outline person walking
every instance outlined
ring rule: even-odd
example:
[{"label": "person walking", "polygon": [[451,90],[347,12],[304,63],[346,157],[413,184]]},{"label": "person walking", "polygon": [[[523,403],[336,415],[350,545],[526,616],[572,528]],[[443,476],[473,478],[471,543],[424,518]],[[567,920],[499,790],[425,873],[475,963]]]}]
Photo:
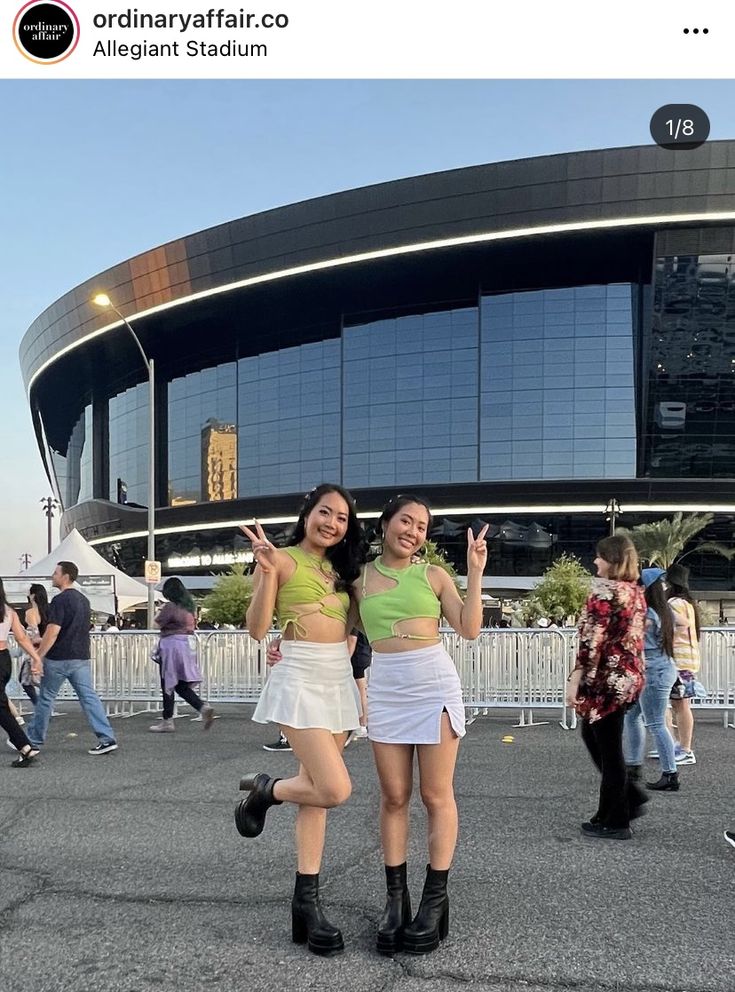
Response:
[{"label": "person walking", "polygon": [[98,739],[98,744],[87,752],[94,757],[107,754],[118,749],[114,733],[99,696],[94,690],[91,669],[90,628],[91,611],[89,601],[80,591],[72,587],[79,574],[75,562],[61,561],[57,565],[52,576],[52,584],[59,591],[49,605],[48,624],[38,649],[43,668],[38,700],[33,717],[27,728],[27,735],[34,747],[39,748],[45,743],[53,704],[65,681],[69,681],[77,696],[83,712],[92,730]]},{"label": "person walking", "polygon": [[161,685],[163,697],[162,719],[148,729],[155,733],[170,733],[175,731],[174,714],[175,693],[202,715],[203,730],[209,730],[216,716],[212,706],[203,702],[193,687],[202,683],[203,677],[197,660],[196,651],[190,640],[196,627],[194,599],[177,577],[169,577],[161,590],[168,601],[159,612],[154,621],[161,631],[161,635],[155,656],[160,668]]},{"label": "person walking", "polygon": [[339,485],[322,484],[307,494],[288,546],[280,551],[271,544],[260,524],[241,528],[252,543],[256,563],[253,597],[247,612],[247,626],[251,636],[260,641],[270,629],[275,611],[282,634],[281,661],[272,667],[252,720],[277,723],[300,763],[297,776],[279,780],[264,773],[244,775],[239,787],[250,795],[238,804],[234,818],[240,835],[253,838],[262,832],[268,808],[287,802],[297,806],[296,825],[297,874],[291,908],[292,940],[325,957],[338,953],[345,947],[341,931],[327,920],[320,906],[319,887],[328,809],[344,804],[351,794],[351,783],[342,755],[347,734],[360,726],[359,694],[352,675],[346,637],[353,625],[349,584],[357,578],[367,548],[351,495]]},{"label": "person walking", "polygon": [[674,754],[674,741],[666,725],[666,715],[671,690],[677,678],[677,671],[673,659],[674,622],[667,598],[664,578],[666,574],[662,568],[642,569],[641,576],[647,606],[644,639],[645,683],[639,699],[625,712],[623,747],[629,776],[635,782],[640,782],[645,746],[645,727],[654,737],[661,766],[662,775],[655,783],[647,783],[647,788],[656,791],[679,791],[679,781]]},{"label": "person walking", "polygon": [[368,710],[367,689],[367,670],[371,664],[372,652],[368,641],[362,630],[355,628],[348,638],[348,648],[350,652],[350,660],[354,679],[360,695],[361,712],[359,728],[353,732],[347,742],[354,740],[363,740],[368,738],[367,723]]},{"label": "person walking", "polygon": [[596,839],[629,839],[631,813],[634,817],[642,802],[638,786],[627,777],[622,744],[625,709],[637,700],[643,687],[643,646],[646,605],[643,589],[639,584],[639,563],[634,544],[624,534],[603,538],[597,545],[597,555],[594,561],[597,572],[579,622],[579,648],[576,664],[568,680],[566,702],[582,719],[582,737],[591,757],[601,774],[598,810],[590,820],[581,824],[585,836]]},{"label": "person walking", "polygon": [[[482,622],[481,583],[487,558],[486,525],[476,537],[468,530],[466,599],[462,600],[449,574],[438,566],[413,561],[428,537],[433,519],[427,503],[417,496],[398,495],[385,506],[381,516],[382,554],[364,568],[355,587],[362,623],[373,652],[368,695],[368,736],[371,741],[381,790],[380,825],[387,893],[385,908],[378,925],[376,944],[378,952],[390,955],[401,949],[417,955],[434,951],[449,932],[448,878],[457,841],[458,817],[453,781],[459,743],[465,732],[465,715],[460,681],[453,662],[442,645],[439,624],[442,614],[459,635],[472,640],[478,636]],[[418,759],[420,794],[428,819],[428,864],[419,909],[412,919],[407,876],[407,856],[414,756]]]},{"label": "person walking", "polygon": [[[25,613],[26,632],[34,647],[38,647],[45,632],[48,621],[49,602],[45,586],[39,583],[34,583],[30,585],[28,597],[29,607]],[[34,708],[38,700],[37,683],[38,677],[32,672],[30,656],[24,654],[19,671],[19,682]]]},{"label": "person walking", "polygon": [[33,764],[40,751],[32,743],[17,721],[11,710],[6,688],[12,674],[12,662],[8,642],[11,631],[17,643],[28,655],[34,673],[40,673],[41,661],[38,653],[26,633],[16,613],[7,602],[3,583],[0,578],[0,726],[7,733],[9,743],[19,754],[18,758],[12,762],[12,767],[28,767]]},{"label": "person walking", "polygon": [[673,647],[674,659],[678,672],[678,679],[671,694],[671,704],[679,738],[675,750],[676,765],[697,764],[693,748],[694,717],[690,703],[696,694],[695,689],[696,676],[700,668],[700,656],[699,641],[701,626],[699,611],[689,588],[689,570],[683,565],[675,563],[667,569],[668,600],[674,615],[674,632]]}]

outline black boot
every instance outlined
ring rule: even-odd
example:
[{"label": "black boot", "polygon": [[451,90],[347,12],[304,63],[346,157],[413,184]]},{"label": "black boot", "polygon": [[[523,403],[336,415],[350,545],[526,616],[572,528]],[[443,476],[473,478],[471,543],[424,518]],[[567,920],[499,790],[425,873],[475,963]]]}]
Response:
[{"label": "black boot", "polygon": [[341,931],[326,920],[321,908],[319,898],[319,874],[305,875],[297,872],[295,887],[292,903],[292,939],[294,943],[301,944],[308,943],[308,949],[319,956],[332,956],[345,950]]},{"label": "black boot", "polygon": [[259,835],[263,830],[267,811],[273,805],[280,805],[282,801],[276,800],[273,796],[273,789],[278,779],[272,779],[265,772],[253,775],[245,776],[240,783],[240,791],[250,790],[250,796],[238,804],[235,811],[235,819],[237,830],[242,836],[251,838]]},{"label": "black boot", "polygon": [[410,896],[407,884],[407,866],[405,862],[398,866],[385,866],[387,893],[387,899],[383,915],[379,923],[377,935],[377,951],[382,954],[391,955],[402,949],[403,929],[411,923],[411,911]]},{"label": "black boot", "polygon": [[411,954],[424,954],[435,950],[448,933],[449,921],[449,903],[447,893],[448,870],[434,870],[427,864],[427,872],[419,909],[413,921],[403,931],[403,950]]},{"label": "black boot", "polygon": [[655,791],[679,791],[680,786],[678,772],[669,773],[664,771],[659,780],[654,783],[647,783],[647,789]]},{"label": "black boot", "polygon": [[627,775],[626,789],[629,807],[630,819],[635,819],[644,815],[646,810],[642,807],[650,801],[650,797],[644,791],[639,784],[641,780],[641,765],[626,765]]}]

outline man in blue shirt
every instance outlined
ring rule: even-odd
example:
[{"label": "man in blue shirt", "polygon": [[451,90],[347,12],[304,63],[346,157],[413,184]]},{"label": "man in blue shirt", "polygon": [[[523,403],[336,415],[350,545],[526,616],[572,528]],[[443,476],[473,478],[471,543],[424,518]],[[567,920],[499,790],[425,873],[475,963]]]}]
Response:
[{"label": "man in blue shirt", "polygon": [[60,591],[50,603],[48,624],[38,649],[43,666],[43,672],[38,699],[33,718],[27,727],[27,736],[36,748],[42,746],[45,741],[54,701],[65,681],[69,681],[78,697],[80,705],[99,743],[87,752],[91,755],[102,755],[118,749],[114,733],[99,696],[94,690],[91,671],[90,628],[91,613],[89,601],[82,593],[71,587],[78,576],[78,567],[72,562],[58,562],[52,577],[52,584]]}]

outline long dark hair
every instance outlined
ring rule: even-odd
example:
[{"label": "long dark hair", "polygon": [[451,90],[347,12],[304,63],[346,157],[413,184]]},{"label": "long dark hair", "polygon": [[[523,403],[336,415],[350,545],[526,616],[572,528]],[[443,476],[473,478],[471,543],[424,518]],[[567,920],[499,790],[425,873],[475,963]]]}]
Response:
[{"label": "long dark hair", "polygon": [[694,600],[688,586],[676,583],[668,582],[668,590],[667,599],[678,598],[683,599],[691,605],[694,611],[696,635],[699,639],[701,631],[701,622],[699,609],[697,604]]},{"label": "long dark hair", "polygon": [[4,622],[7,618],[7,614],[9,607],[6,596],[2,579],[0,579],[0,622]]},{"label": "long dark hair", "polygon": [[430,505],[423,498],[410,494],[399,494],[388,501],[383,508],[379,521],[379,526],[386,524],[407,505],[412,504],[417,504],[425,508],[428,515],[427,536],[433,524],[433,518]]},{"label": "long dark hair", "polygon": [[667,594],[661,577],[648,586],[645,590],[645,597],[647,605],[654,610],[658,616],[660,623],[662,648],[664,653],[673,658],[674,623],[671,609],[668,604]]},{"label": "long dark hair", "polygon": [[195,616],[196,612],[195,602],[192,596],[184,586],[180,579],[176,577],[169,577],[164,583],[162,590],[164,597],[171,602]]},{"label": "long dark hair", "polygon": [[30,586],[29,592],[34,598],[34,602],[39,614],[40,621],[38,627],[39,633],[42,637],[45,632],[48,623],[49,607],[48,595],[45,586],[35,583]]},{"label": "long dark hair", "polygon": [[351,494],[338,484],[323,483],[307,494],[299,512],[298,518],[288,542],[288,546],[296,546],[304,540],[306,532],[305,523],[306,519],[326,494],[335,493],[343,499],[348,507],[348,521],[345,537],[336,545],[325,550],[325,557],[330,562],[342,582],[337,584],[340,589],[346,588],[359,576],[361,567],[366,560],[368,547],[362,527],[357,517],[354,500]]}]

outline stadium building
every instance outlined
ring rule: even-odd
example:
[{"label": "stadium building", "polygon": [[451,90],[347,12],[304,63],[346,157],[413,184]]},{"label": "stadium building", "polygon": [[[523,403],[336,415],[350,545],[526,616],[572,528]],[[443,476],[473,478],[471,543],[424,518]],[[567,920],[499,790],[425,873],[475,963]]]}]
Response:
[{"label": "stadium building", "polygon": [[[20,356],[40,452],[63,509],[62,535],[75,526],[106,556],[133,574],[141,574],[145,556],[149,442],[147,370],[133,339],[116,316],[91,304],[94,294],[104,291],[130,322],[155,365],[156,548],[165,573],[211,574],[243,558],[246,549],[236,524],[257,515],[281,541],[305,492],[323,480],[339,481],[355,494],[361,514],[373,519],[387,497],[403,490],[424,494],[436,509],[435,539],[461,567],[467,522],[490,521],[489,584],[503,590],[526,587],[564,550],[591,561],[595,541],[609,531],[611,514],[624,527],[694,509],[716,513],[706,538],[733,544],[735,521],[735,141],[715,141],[693,150],[669,151],[653,146],[588,151],[462,168],[336,193],[225,223],[135,256],[70,290],[37,318],[23,337]],[[694,588],[720,593],[732,590],[735,565],[722,557],[690,554]]]}]

